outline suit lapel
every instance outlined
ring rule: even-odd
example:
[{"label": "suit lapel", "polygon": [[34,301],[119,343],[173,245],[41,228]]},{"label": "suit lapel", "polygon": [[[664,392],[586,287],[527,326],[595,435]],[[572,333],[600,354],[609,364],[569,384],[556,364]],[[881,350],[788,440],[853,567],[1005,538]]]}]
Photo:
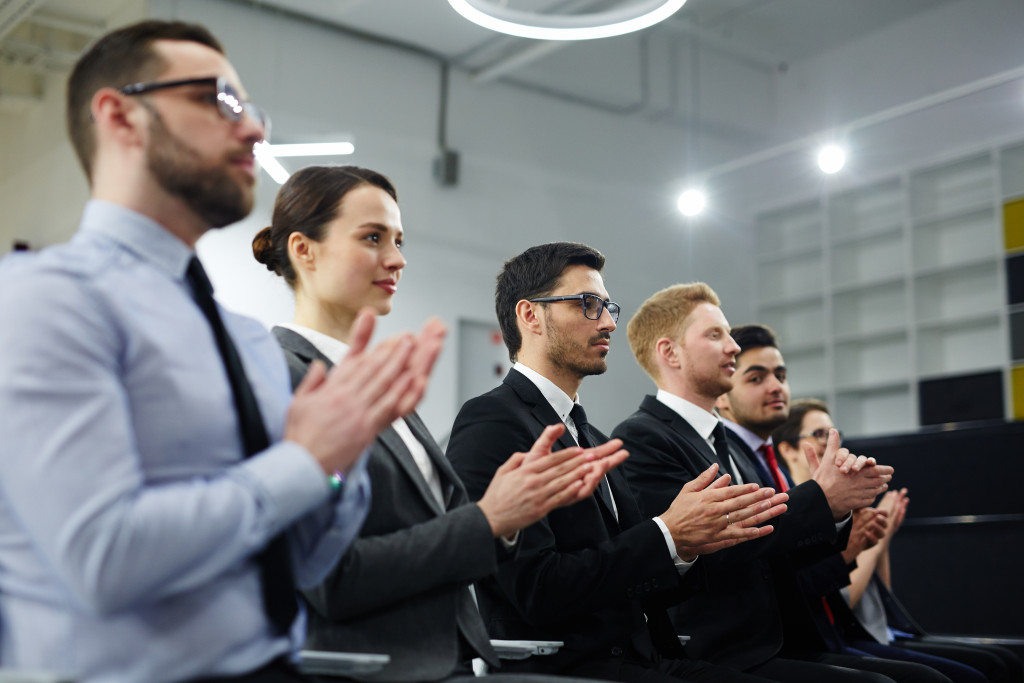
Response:
[{"label": "suit lapel", "polygon": [[432,509],[439,515],[445,512],[427,483],[425,478],[405,444],[393,427],[389,427],[378,435],[378,440],[405,471],[407,476],[411,479],[416,488]]},{"label": "suit lapel", "polygon": [[692,451],[698,453],[704,465],[705,469],[713,464],[719,464],[720,470],[727,473],[728,469],[721,470],[724,464],[719,462],[719,458],[712,447],[696,431],[691,424],[675,411],[660,401],[655,396],[649,395],[642,400],[641,408],[663,422],[667,423],[674,434],[685,441]]},{"label": "suit lapel", "polygon": [[455,491],[464,489],[462,484],[447,458],[441,450],[418,414],[413,412],[404,419],[415,437],[424,447],[428,455],[439,474],[445,501],[445,508],[450,510]]},{"label": "suit lapel", "polygon": [[308,363],[310,363],[314,360],[320,360],[326,364],[329,369],[334,363],[323,354],[310,342],[299,334],[287,328],[276,326],[271,329],[282,348],[295,354]]},{"label": "suit lapel", "polygon": [[[521,373],[514,369],[509,371],[503,382],[510,386],[524,403],[530,406],[532,414],[542,426],[546,426],[563,422],[544,396],[532,381]],[[607,525],[614,530],[619,528],[615,513],[596,493],[591,495]],[[554,450],[578,447],[567,427],[560,438],[556,442]],[[628,491],[628,487],[617,493],[613,490],[613,495],[616,501],[622,500],[623,490]],[[593,428],[590,433],[594,435]]]}]

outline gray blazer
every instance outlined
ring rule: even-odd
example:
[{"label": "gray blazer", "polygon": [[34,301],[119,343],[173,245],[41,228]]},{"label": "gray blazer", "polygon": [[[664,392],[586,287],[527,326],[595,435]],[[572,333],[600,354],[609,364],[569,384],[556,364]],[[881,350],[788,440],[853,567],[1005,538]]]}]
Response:
[{"label": "gray blazer", "polygon": [[[372,506],[359,536],[320,586],[303,594],[310,608],[307,646],[311,649],[389,654],[392,661],[379,672],[358,678],[375,681],[434,681],[448,677],[462,661],[480,655],[494,668],[499,664],[469,588],[471,582],[497,571],[497,550],[488,522],[478,506],[469,503],[466,491],[419,417],[413,413],[406,420],[411,430],[425,448],[439,474],[446,498],[444,507],[440,506],[399,435],[390,426],[374,443],[368,467],[372,488]],[[285,351],[294,387],[315,358],[332,365],[308,340],[291,330],[275,326],[273,333]]]}]

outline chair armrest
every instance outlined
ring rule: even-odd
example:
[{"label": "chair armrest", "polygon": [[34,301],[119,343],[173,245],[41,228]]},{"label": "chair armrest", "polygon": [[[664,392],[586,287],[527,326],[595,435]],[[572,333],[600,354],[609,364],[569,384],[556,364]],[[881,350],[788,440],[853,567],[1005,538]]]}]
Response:
[{"label": "chair armrest", "polygon": [[511,640],[490,640],[491,644],[500,659],[519,660],[536,655],[549,655],[557,652],[564,645],[563,641],[512,640]]},{"label": "chair armrest", "polygon": [[383,668],[390,660],[390,656],[385,654],[351,653],[310,650],[299,651],[297,667],[301,673],[312,675],[345,676],[362,675],[373,673]]}]

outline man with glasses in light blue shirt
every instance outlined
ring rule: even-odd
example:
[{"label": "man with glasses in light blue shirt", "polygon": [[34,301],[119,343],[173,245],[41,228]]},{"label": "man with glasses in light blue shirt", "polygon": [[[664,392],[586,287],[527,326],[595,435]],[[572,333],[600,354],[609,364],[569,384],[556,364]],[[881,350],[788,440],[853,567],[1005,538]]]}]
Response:
[{"label": "man with glasses in light blue shirt", "polygon": [[440,347],[444,327],[429,323],[417,337],[402,335],[368,350],[373,316],[362,315],[356,325],[354,355],[328,373],[317,364],[291,398],[288,372],[278,344],[260,324],[218,308],[193,247],[205,231],[239,221],[251,211],[256,171],[252,147],[266,136],[267,119],[247,101],[237,75],[215,38],[200,26],[149,20],[105,35],[79,60],[68,82],[68,126],[73,143],[90,183],[92,195],[74,239],[36,255],[10,257],[0,264],[0,549],[0,663],[9,668],[54,671],[78,681],[305,681],[287,661],[305,635],[293,589],[317,585],[357,534],[370,502],[364,452],[378,431],[416,406]]}]

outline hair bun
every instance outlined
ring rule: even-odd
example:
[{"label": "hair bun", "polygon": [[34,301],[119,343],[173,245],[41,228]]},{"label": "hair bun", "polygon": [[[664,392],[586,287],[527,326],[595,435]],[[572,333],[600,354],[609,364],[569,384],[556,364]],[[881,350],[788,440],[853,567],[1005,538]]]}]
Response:
[{"label": "hair bun", "polygon": [[271,236],[271,227],[269,226],[257,232],[252,241],[252,247],[254,256],[257,261],[266,266],[269,271],[277,273],[278,269],[277,256],[273,244]]}]

